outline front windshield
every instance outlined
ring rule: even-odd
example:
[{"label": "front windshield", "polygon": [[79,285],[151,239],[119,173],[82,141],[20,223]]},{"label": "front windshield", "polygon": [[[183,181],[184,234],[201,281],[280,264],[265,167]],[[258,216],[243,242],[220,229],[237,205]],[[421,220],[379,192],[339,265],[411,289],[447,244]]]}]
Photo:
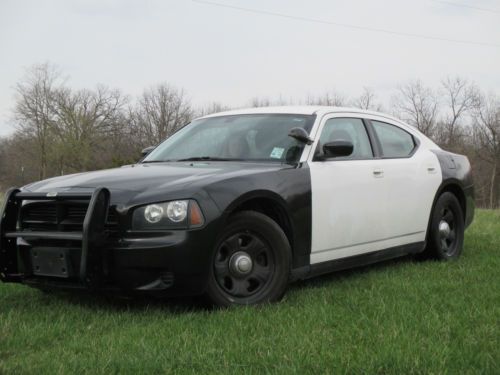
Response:
[{"label": "front windshield", "polygon": [[297,162],[300,158],[304,144],[288,136],[289,131],[295,127],[302,127],[309,133],[316,116],[312,115],[271,114],[249,114],[247,115],[232,115],[206,118],[193,121],[166,140],[144,159],[144,163],[168,161],[197,160],[223,160],[260,161],[289,162]]}]

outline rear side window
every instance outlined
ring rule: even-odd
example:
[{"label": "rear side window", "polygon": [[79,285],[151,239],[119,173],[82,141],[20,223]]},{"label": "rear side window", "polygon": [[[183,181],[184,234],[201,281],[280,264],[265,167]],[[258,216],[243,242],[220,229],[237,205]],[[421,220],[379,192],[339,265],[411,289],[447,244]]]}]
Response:
[{"label": "rear side window", "polygon": [[416,145],[413,136],[407,132],[396,126],[386,123],[371,120],[371,122],[381,144],[383,157],[396,158],[409,156],[413,151]]}]

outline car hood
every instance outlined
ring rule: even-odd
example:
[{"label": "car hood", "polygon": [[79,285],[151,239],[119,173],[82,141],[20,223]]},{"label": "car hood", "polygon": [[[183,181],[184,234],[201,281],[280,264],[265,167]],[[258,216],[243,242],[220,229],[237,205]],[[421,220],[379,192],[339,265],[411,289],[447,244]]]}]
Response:
[{"label": "car hood", "polygon": [[25,186],[23,190],[38,192],[53,192],[82,190],[90,190],[99,187],[104,187],[117,192],[124,191],[140,193],[155,191],[164,191],[183,190],[195,187],[200,187],[215,182],[236,177],[286,168],[292,168],[292,166],[273,163],[223,162],[175,162],[171,163],[137,164],[111,169],[62,176],[41,181]]}]

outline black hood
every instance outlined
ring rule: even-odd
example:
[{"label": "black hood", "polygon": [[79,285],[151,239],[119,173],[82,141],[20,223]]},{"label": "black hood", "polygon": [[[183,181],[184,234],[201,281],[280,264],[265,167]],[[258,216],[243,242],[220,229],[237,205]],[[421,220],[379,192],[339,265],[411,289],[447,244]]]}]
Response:
[{"label": "black hood", "polygon": [[139,194],[148,194],[161,191],[165,192],[184,191],[203,187],[209,184],[227,179],[288,168],[293,166],[273,163],[223,162],[173,162],[171,163],[137,164],[118,168],[61,176],[41,181],[25,186],[24,190],[39,192],[53,192],[83,190],[92,190],[98,187],[105,187],[116,193],[123,192],[129,192],[128,197]]}]

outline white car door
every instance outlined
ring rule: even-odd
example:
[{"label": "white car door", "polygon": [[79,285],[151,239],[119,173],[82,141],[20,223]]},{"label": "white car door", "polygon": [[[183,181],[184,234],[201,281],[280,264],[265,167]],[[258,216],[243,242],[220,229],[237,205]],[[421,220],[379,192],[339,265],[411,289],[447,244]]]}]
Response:
[{"label": "white car door", "polygon": [[388,201],[385,220],[387,237],[392,239],[392,246],[425,241],[427,226],[434,198],[442,180],[439,162],[434,154],[424,147],[419,147],[417,138],[402,128],[389,122],[390,120],[371,118],[370,122],[377,140],[381,153],[379,163],[380,172],[383,173],[383,178]]},{"label": "white car door", "polygon": [[323,143],[341,138],[348,138],[354,145],[354,153],[348,157],[320,160],[309,154],[309,165],[311,173],[312,195],[312,225],[311,264],[327,261],[424,241],[433,200],[441,181],[440,165],[435,155],[427,149],[419,147],[417,136],[383,118],[368,116],[363,120],[352,114],[344,114],[336,113],[323,118],[320,124],[313,150],[320,150]]},{"label": "white car door", "polygon": [[[317,263],[359,254],[371,251],[388,236],[385,220],[388,214],[388,198],[383,176],[379,176],[380,162],[374,158],[373,149],[363,120],[354,116],[336,114],[325,116],[321,121],[312,150],[316,150],[309,155],[309,166],[311,175],[312,195],[312,235],[311,264]],[[318,156],[324,143],[336,140],[352,141],[354,147],[353,152],[350,156],[319,160]]]}]

